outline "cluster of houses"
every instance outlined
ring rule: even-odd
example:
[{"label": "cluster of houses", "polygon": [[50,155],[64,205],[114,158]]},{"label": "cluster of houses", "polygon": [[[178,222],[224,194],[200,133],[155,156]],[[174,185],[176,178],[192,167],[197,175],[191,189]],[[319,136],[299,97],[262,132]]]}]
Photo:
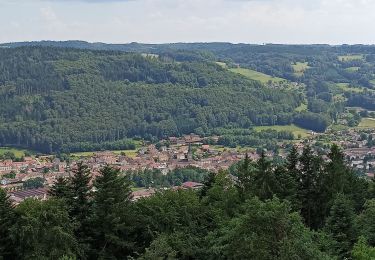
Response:
[{"label": "cluster of houses", "polygon": [[374,176],[375,168],[375,142],[373,144],[373,138],[375,140],[375,130],[370,128],[366,129],[354,128],[349,129],[340,131],[334,131],[320,136],[327,139],[341,147],[343,150],[345,158],[349,165],[353,168],[365,174],[370,178]]},{"label": "cluster of houses", "polygon": [[[89,167],[94,177],[98,174],[100,169],[106,165],[116,167],[125,172],[127,171],[158,170],[165,174],[178,168],[182,168],[192,166],[216,172],[222,169],[227,169],[233,164],[244,158],[246,152],[239,152],[235,150],[229,150],[219,149],[203,143],[203,139],[196,135],[187,135],[180,138],[170,138],[166,141],[167,145],[157,145],[151,144],[140,148],[135,156],[129,156],[124,153],[121,154],[108,151],[98,152],[94,153],[90,156],[84,156],[76,158],[68,163],[60,160],[52,156],[42,156],[37,158],[31,157],[25,157],[22,162],[15,162],[11,160],[0,161],[0,187],[8,191],[13,199],[18,202],[28,197],[45,198],[48,189],[55,181],[59,177],[67,177],[72,173],[71,169],[74,169],[79,160]],[[28,179],[43,178],[45,189],[39,189],[34,192],[25,192],[24,184]],[[155,190],[144,190],[133,193],[133,197],[136,198],[147,196],[153,193]],[[196,183],[194,187],[189,187],[190,183],[185,183],[180,187],[187,188],[195,188],[200,186]],[[255,160],[259,156],[254,152],[250,152],[249,157]]]},{"label": "cluster of houses", "polygon": [[[108,151],[96,152],[89,156],[77,157],[69,163],[61,161],[53,156],[25,157],[21,162],[9,160],[0,161],[0,187],[8,191],[12,199],[17,203],[29,197],[45,199],[49,187],[53,185],[57,178],[70,176],[78,161],[84,162],[90,169],[94,178],[99,174],[99,170],[106,164],[117,168],[124,172],[130,171],[159,170],[163,175],[176,169],[191,166],[216,172],[222,169],[227,169],[235,163],[243,159],[247,153],[251,160],[257,160],[260,156],[254,151],[239,151],[235,149],[226,149],[206,144],[205,140],[198,136],[192,134],[178,138],[172,137],[157,145],[151,144],[141,147],[136,154],[119,153]],[[369,143],[375,135],[371,130],[359,130],[351,129],[341,133],[328,133],[317,136],[308,141],[313,146],[323,139],[337,144],[344,149],[344,154],[350,166],[366,174],[370,177],[374,177],[375,167],[375,146],[371,147]],[[35,178],[44,179],[44,188],[25,190],[24,183]],[[133,192],[133,200],[153,195],[157,190],[151,189],[145,189]],[[197,183],[184,183],[180,188],[199,188],[201,184]],[[302,150],[304,143],[296,143],[297,147]],[[266,156],[274,156],[271,151]],[[210,137],[215,142],[216,137]],[[287,154],[280,154],[282,158]]]}]

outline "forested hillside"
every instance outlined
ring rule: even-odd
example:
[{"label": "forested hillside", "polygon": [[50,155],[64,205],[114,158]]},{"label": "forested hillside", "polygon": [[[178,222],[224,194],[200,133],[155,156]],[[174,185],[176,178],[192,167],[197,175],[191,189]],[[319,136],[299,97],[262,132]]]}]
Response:
[{"label": "forested hillside", "polygon": [[[108,147],[125,148],[132,145],[126,138],[139,137],[151,140],[174,135],[179,135],[194,132],[202,135],[209,134],[214,128],[227,126],[247,128],[253,125],[289,124],[294,120],[296,107],[301,104],[303,97],[301,93],[287,90],[266,88],[261,84],[231,72],[210,61],[205,53],[188,54],[175,52],[176,58],[169,55],[147,55],[105,51],[76,50],[72,49],[43,47],[24,47],[15,49],[0,48],[0,139],[0,145],[22,146],[45,152],[64,152],[89,149],[92,145],[104,143]],[[181,60],[190,57],[190,61],[176,61],[179,54]]]},{"label": "forested hillside", "polygon": [[[127,44],[88,43],[79,41],[57,42],[40,42],[0,44],[0,145],[20,146],[46,152],[61,152],[93,150],[99,147],[122,149],[134,147],[129,138],[142,138],[155,141],[163,137],[180,135],[193,132],[202,135],[212,135],[220,128],[245,129],[261,125],[288,125],[293,123],[306,129],[323,132],[332,124],[347,123],[350,127],[358,124],[361,115],[354,110],[350,111],[351,107],[357,107],[363,110],[375,110],[375,47],[362,45],[347,46],[311,45],[256,45],[223,43]],[[260,81],[254,81],[253,75],[260,77]]]}]

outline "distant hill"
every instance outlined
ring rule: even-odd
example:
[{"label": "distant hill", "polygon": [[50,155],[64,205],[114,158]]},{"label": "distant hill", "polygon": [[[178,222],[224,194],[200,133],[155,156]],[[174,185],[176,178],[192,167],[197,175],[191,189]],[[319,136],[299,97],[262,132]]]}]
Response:
[{"label": "distant hill", "polygon": [[177,62],[168,56],[151,56],[110,51],[77,50],[47,47],[0,48],[0,145],[19,146],[45,152],[62,152],[87,150],[94,146],[117,147],[128,145],[127,138],[140,137],[151,140],[194,132],[200,134],[209,134],[217,127],[247,127],[254,125],[290,124],[293,120],[295,108],[301,104],[303,98],[300,93],[265,88],[259,83],[232,72],[212,62],[201,59],[181,62]]},{"label": "distant hill", "polygon": [[[127,138],[140,137],[152,140],[193,132],[203,135],[215,134],[215,129],[220,127],[241,128],[265,125],[288,125],[293,123],[299,126],[316,131],[323,131],[332,123],[337,122],[346,107],[354,106],[375,111],[375,46],[359,45],[330,46],[326,45],[288,45],[272,44],[260,45],[224,43],[120,44],[90,43],[82,41],[44,41],[0,44],[0,145],[20,146],[46,152],[79,151],[94,147],[128,146]],[[282,84],[266,84],[281,80],[287,82]],[[230,72],[246,72],[245,76]]]}]

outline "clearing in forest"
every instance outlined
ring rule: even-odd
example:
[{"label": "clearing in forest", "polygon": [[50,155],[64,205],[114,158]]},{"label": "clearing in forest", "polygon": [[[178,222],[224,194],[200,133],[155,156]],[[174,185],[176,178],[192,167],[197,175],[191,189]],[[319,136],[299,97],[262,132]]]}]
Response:
[{"label": "clearing in forest", "polygon": [[306,129],[304,129],[293,124],[291,125],[283,125],[265,126],[258,126],[254,127],[254,130],[259,131],[271,129],[271,130],[282,131],[286,131],[291,132],[294,136],[295,139],[299,138],[299,137],[303,139],[304,138],[308,137],[310,135],[309,133],[310,131]]},{"label": "clearing in forest", "polygon": [[259,81],[264,84],[266,84],[270,82],[273,83],[280,83],[287,80],[282,78],[276,77],[271,76],[260,72],[249,69],[243,68],[233,68],[229,71],[240,74],[250,79]]}]

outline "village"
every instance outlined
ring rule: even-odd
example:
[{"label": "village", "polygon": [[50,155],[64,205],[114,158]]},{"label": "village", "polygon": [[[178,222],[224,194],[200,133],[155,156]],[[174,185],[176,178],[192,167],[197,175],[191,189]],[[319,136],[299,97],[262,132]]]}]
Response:
[{"label": "village", "polygon": [[[0,187],[8,191],[16,204],[27,198],[47,199],[48,187],[51,187],[58,177],[69,177],[79,161],[88,166],[94,178],[98,174],[101,168],[107,165],[115,167],[124,172],[131,172],[149,170],[158,170],[164,175],[178,168],[194,167],[214,172],[225,170],[248,155],[251,160],[258,160],[259,154],[253,149],[229,149],[206,144],[205,139],[195,134],[191,134],[180,137],[171,137],[158,144],[147,144],[139,148],[134,156],[128,155],[124,152],[118,153],[111,151],[102,151],[80,156],[74,155],[71,160],[64,161],[52,155],[46,155],[35,157],[30,156],[22,158],[22,161],[4,160],[0,161]],[[303,141],[294,143],[300,152],[307,143],[315,148],[321,148],[326,154],[330,150],[328,145],[321,147],[323,142],[328,140],[339,145],[343,149],[348,165],[369,177],[373,177],[375,169],[375,149],[372,145],[372,138],[375,134],[368,130],[350,130],[314,135]],[[149,196],[155,193],[155,189],[144,188],[135,190],[132,195],[136,199]],[[201,183],[188,182],[182,184],[180,188],[201,188]],[[278,155],[285,160],[287,153],[282,148],[286,145],[280,142],[280,151]],[[276,155],[270,151],[265,156],[272,157]],[[217,137],[209,137],[212,139],[217,141]]]},{"label": "village", "polygon": [[[155,144],[150,144],[140,148],[135,156],[129,156],[124,153],[116,153],[112,151],[107,151],[95,152],[88,156],[73,157],[73,160],[67,161],[63,161],[53,156],[25,157],[20,161],[4,160],[0,162],[0,187],[8,191],[13,199],[18,203],[27,198],[32,197],[42,199],[46,199],[48,187],[52,186],[58,177],[69,177],[78,161],[88,166],[94,178],[98,173],[101,168],[107,165],[115,167],[124,172],[132,171],[157,170],[165,174],[178,168],[184,168],[189,166],[216,172],[222,169],[227,169],[233,164],[244,158],[245,153],[231,150],[220,150],[212,149],[210,145],[202,144],[203,138],[193,134],[184,136],[181,138],[170,137],[168,141],[168,146],[161,146],[157,149]],[[138,198],[143,196],[147,196],[155,191],[140,190],[134,191],[133,197]],[[183,187],[196,188],[202,184],[189,182],[181,185]],[[30,188],[26,188],[26,183],[34,180],[42,182],[40,185],[35,185]],[[254,160],[259,157],[254,151],[248,155]]]}]

